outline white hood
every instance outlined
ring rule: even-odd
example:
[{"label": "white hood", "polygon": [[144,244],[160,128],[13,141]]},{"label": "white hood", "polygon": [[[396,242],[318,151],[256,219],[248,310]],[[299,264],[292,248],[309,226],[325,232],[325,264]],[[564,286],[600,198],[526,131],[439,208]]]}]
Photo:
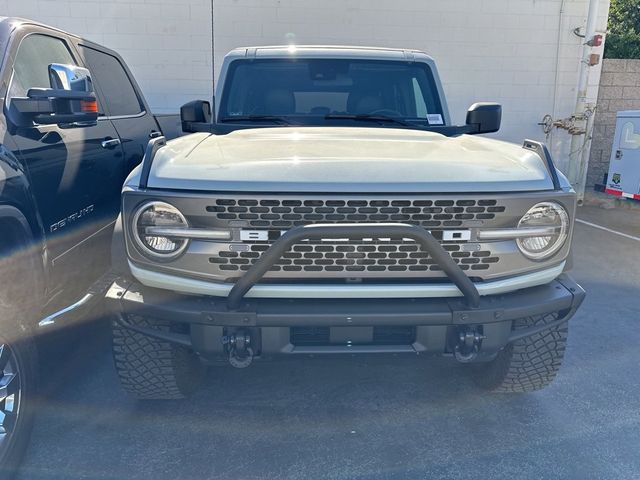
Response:
[{"label": "white hood", "polygon": [[275,127],[239,130],[226,135],[194,134],[171,141],[159,150],[154,160],[148,183],[151,188],[214,191],[293,192],[431,192],[435,193],[458,192],[495,192],[552,190],[553,183],[543,161],[533,152],[516,145],[482,137],[465,135],[453,138],[430,132],[404,129],[335,127]]}]

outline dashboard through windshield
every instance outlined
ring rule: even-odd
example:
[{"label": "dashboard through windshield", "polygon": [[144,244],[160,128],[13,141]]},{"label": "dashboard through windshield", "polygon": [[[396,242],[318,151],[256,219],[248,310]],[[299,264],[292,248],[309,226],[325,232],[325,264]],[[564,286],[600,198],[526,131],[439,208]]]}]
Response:
[{"label": "dashboard through windshield", "polygon": [[286,122],[293,119],[308,124],[326,125],[334,120],[349,121],[369,120],[432,126],[444,126],[444,118],[438,94],[431,70],[427,64],[418,62],[341,59],[284,59],[236,60],[230,65],[219,113],[219,122],[248,121]]}]

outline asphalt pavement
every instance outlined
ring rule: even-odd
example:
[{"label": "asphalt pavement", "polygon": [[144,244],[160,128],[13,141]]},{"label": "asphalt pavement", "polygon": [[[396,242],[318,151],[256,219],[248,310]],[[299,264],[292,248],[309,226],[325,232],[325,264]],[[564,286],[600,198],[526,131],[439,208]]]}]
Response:
[{"label": "asphalt pavement", "polygon": [[[47,399],[38,412],[32,439],[19,480],[232,479],[541,479],[552,478],[599,479],[640,479],[640,241],[577,223],[574,240],[574,276],[588,292],[587,299],[570,324],[569,344],[563,368],[554,384],[541,392],[521,395],[490,395],[475,387],[468,369],[450,359],[396,356],[289,359],[271,363],[256,363],[250,369],[212,368],[204,388],[189,400],[177,402],[137,403],[119,389],[110,354],[108,327],[100,325],[66,348],[68,352],[43,359]],[[640,230],[640,212],[614,212],[584,206],[578,217],[630,235]]]}]

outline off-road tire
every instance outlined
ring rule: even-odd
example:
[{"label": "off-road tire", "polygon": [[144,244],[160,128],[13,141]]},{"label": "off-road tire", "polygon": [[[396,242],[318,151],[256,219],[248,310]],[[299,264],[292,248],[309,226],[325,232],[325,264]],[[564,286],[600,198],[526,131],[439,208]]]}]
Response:
[{"label": "off-road tire", "polygon": [[[486,364],[479,364],[474,373],[474,378],[481,387],[499,393],[519,393],[536,391],[549,385],[555,378],[560,368],[564,356],[568,333],[568,323],[558,326],[511,343],[501,351],[495,359]],[[514,321],[513,330],[531,327],[553,322],[559,318],[557,313],[523,318]]]},{"label": "off-road tire", "polygon": [[[202,382],[205,372],[205,367],[196,354],[184,347],[138,333],[121,325],[118,321],[114,320],[112,324],[113,338],[113,354],[115,366],[123,389],[136,398],[148,400],[182,399],[192,394]],[[170,331],[171,327],[170,322],[133,315],[127,315],[126,321],[140,327]]]}]

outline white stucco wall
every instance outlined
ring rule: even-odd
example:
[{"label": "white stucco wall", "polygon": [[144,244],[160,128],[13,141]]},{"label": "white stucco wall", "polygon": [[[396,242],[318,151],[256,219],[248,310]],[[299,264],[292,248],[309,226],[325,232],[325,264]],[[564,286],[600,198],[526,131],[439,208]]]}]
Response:
[{"label": "white stucco wall", "polygon": [[[538,123],[546,113],[554,114],[554,91],[556,100],[555,118],[570,116],[574,108],[582,39],[575,36],[571,30],[585,24],[589,0],[214,0],[215,72],[219,70],[223,55],[236,46],[299,43],[371,45],[422,49],[433,56],[439,65],[453,119],[463,123],[467,107],[475,101],[497,101],[503,104],[503,126],[497,137],[520,143],[524,137],[546,140]],[[212,89],[212,0],[0,0],[0,14],[31,18],[68,30],[119,51],[131,67],[155,113],[175,113],[181,104],[194,98],[210,98]],[[564,165],[571,137],[563,131],[558,131],[548,140],[560,166]],[[599,65],[590,71],[591,96],[595,101],[601,69]],[[598,28],[605,31],[609,0],[600,0]]]}]

